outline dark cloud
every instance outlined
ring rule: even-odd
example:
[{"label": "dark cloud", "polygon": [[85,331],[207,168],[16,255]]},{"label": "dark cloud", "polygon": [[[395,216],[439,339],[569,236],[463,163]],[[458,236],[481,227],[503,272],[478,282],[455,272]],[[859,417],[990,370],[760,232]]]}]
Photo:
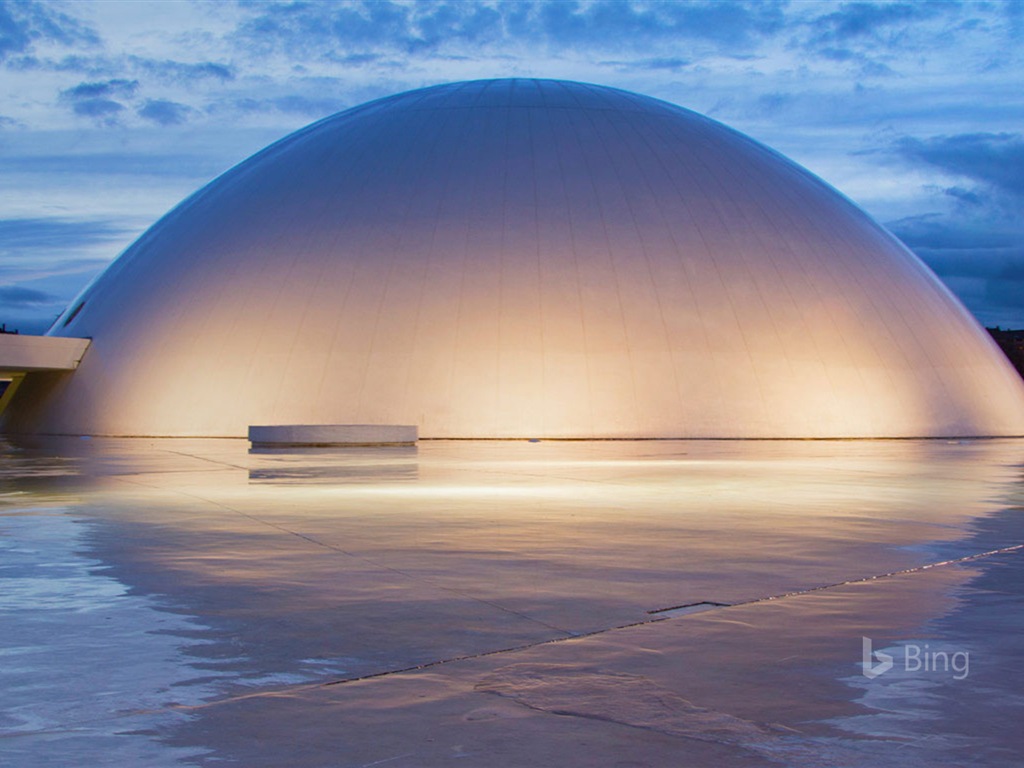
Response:
[{"label": "dark cloud", "polygon": [[905,218],[889,223],[888,227],[913,250],[935,256],[945,253],[955,256],[967,252],[988,257],[1001,257],[1014,254],[1020,245],[1021,233],[1005,225],[1001,226],[989,221],[953,219],[936,213]]},{"label": "dark cloud", "polygon": [[915,0],[915,2],[852,2],[840,4],[836,10],[813,19],[809,24],[811,35],[810,42],[824,47],[856,41],[878,42],[890,35],[901,35],[909,24],[929,19],[956,9],[959,4],[952,2],[926,2]]},{"label": "dark cloud", "polygon": [[8,307],[27,307],[50,304],[61,301],[56,297],[44,292],[19,286],[0,286],[0,303]]},{"label": "dark cloud", "polygon": [[930,266],[984,324],[1024,328],[1024,223],[989,218],[931,214],[905,218],[888,224],[889,229]]},{"label": "dark cloud", "polygon": [[902,159],[922,168],[930,168],[963,178],[968,184],[942,187],[941,193],[957,203],[951,213],[910,218],[891,223],[890,228],[936,271],[982,321],[990,325],[1024,327],[1024,222],[1020,215],[1024,197],[1024,137],[1017,134],[972,133],[923,139],[907,137],[895,142],[895,150]]},{"label": "dark cloud", "polygon": [[970,206],[980,207],[984,206],[987,202],[986,198],[976,190],[971,190],[956,186],[944,189],[945,194],[955,199],[960,203]]},{"label": "dark cloud", "polygon": [[54,42],[68,46],[97,46],[100,41],[98,35],[86,25],[48,5],[30,0],[0,0],[0,63],[15,55],[30,53],[38,41]]},{"label": "dark cloud", "polygon": [[801,18],[796,14],[789,14],[787,32],[791,37],[790,45],[806,54],[835,62],[849,64],[860,77],[891,77],[899,73],[893,63],[906,64],[911,53],[930,54],[939,49],[953,46],[958,33],[971,27],[972,22],[964,12],[962,3],[945,0],[915,0],[911,2],[850,2],[838,4],[822,4],[795,5],[790,8],[828,9],[826,13],[808,14]]},{"label": "dark cloud", "polygon": [[188,117],[194,110],[186,105],[171,101],[158,99],[156,100],[149,100],[137,111],[140,117],[165,126],[182,124],[187,121]]},{"label": "dark cloud", "polygon": [[112,79],[107,81],[93,82],[84,82],[71,88],[61,91],[61,98],[74,102],[84,100],[90,100],[102,97],[133,97],[138,90],[139,84],[137,80],[119,79]]},{"label": "dark cloud", "polygon": [[891,223],[890,228],[943,278],[977,316],[987,323],[1024,328],[1024,221],[1020,216],[1024,195],[1024,139],[1018,134],[972,133],[923,139],[908,137],[895,141],[894,149],[902,160],[926,169],[931,168],[966,179],[968,185],[943,186],[940,192],[956,203],[948,214],[912,217]]},{"label": "dark cloud", "polygon": [[85,82],[60,92],[60,99],[69,104],[76,115],[92,118],[101,124],[116,125],[118,117],[127,107],[115,98],[132,99],[138,90],[139,84],[137,80],[119,79],[112,79],[107,81]]},{"label": "dark cloud", "polygon": [[77,114],[83,116],[100,119],[104,122],[112,123],[116,117],[121,112],[126,108],[121,103],[107,99],[84,99],[86,100],[76,101],[72,106],[73,111]]},{"label": "dark cloud", "polygon": [[914,162],[926,165],[979,182],[1018,200],[1024,199],[1024,138],[1019,134],[972,133],[950,136],[941,136],[928,139],[904,138],[897,142],[896,149],[904,157]]}]

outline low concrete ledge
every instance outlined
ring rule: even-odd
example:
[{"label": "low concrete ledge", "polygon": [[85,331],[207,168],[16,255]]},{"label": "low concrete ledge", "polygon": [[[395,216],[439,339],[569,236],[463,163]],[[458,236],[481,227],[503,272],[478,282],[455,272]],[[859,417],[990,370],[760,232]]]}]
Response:
[{"label": "low concrete ledge", "polygon": [[418,438],[418,427],[414,425],[270,425],[266,426],[249,426],[248,437],[254,448],[325,447],[356,446],[414,446]]},{"label": "low concrete ledge", "polygon": [[78,365],[90,343],[90,339],[82,338],[58,337],[5,333],[0,335],[0,373],[23,373],[41,371],[73,371]]}]

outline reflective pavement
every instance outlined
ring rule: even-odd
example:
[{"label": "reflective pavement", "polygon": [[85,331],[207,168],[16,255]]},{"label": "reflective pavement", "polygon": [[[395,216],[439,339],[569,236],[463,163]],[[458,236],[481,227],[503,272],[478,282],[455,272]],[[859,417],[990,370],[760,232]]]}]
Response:
[{"label": "reflective pavement", "polygon": [[7,766],[90,765],[388,766],[481,765],[736,766],[1017,765],[1024,754],[1024,612],[1024,440],[471,442],[427,440],[412,448],[251,452],[243,440],[62,439],[0,443],[0,764]]}]

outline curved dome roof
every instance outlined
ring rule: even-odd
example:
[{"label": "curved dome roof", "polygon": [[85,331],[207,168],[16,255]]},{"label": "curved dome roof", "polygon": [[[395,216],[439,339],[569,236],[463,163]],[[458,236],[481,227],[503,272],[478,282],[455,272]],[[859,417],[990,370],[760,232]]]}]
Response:
[{"label": "curved dome roof", "polygon": [[777,153],[714,121],[668,103],[606,87],[557,81],[495,80],[451,84],[404,93],[350,109],[298,131],[230,170],[179,205],[123,253],[69,308],[49,333],[94,338],[79,370],[15,404],[14,429],[48,432],[127,435],[244,435],[248,424],[351,423],[417,424],[423,437],[818,437],[1024,434],[1024,387],[984,331],[916,257],[839,193]]}]

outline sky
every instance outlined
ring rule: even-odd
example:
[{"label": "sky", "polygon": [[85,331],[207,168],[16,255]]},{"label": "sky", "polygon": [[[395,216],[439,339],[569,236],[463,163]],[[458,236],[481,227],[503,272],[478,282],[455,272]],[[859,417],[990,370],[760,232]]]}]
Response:
[{"label": "sky", "polygon": [[959,2],[729,2],[624,2],[613,0],[546,2],[146,2],[49,2],[0,0],[0,322],[26,333],[42,333],[86,283],[178,201],[269,143],[319,118],[381,96],[437,83],[492,77],[550,77],[610,85],[665,99],[724,122],[799,162],[867,210],[920,256],[984,324],[1024,329],[1024,0]]}]

